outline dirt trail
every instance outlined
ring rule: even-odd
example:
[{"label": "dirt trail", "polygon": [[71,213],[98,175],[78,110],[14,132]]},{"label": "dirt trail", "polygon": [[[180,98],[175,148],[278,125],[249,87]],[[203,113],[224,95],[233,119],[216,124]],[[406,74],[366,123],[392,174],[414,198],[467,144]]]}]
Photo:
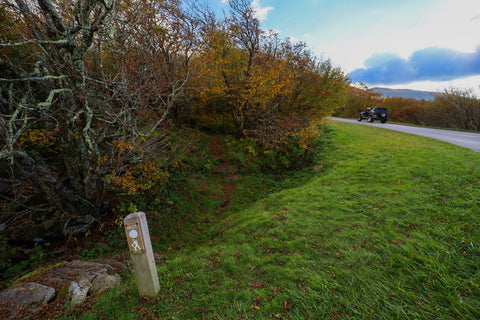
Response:
[{"label": "dirt trail", "polygon": [[224,153],[225,143],[222,137],[213,135],[210,139],[209,143],[209,147],[210,151],[214,158],[218,162],[218,166],[213,169],[212,172],[217,177],[217,181],[222,187],[222,202],[218,208],[217,215],[221,215],[221,209],[229,205],[232,199],[233,195],[235,191],[235,186],[234,181],[239,180],[241,177],[235,174],[236,173],[236,169],[231,162],[231,160],[226,157]]}]

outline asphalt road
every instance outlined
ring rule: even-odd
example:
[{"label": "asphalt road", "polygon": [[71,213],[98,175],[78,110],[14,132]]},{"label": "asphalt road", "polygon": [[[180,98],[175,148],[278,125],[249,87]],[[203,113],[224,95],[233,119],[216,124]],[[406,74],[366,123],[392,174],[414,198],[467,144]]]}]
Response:
[{"label": "asphalt road", "polygon": [[387,129],[408,133],[432,138],[444,141],[461,146],[480,152],[480,133],[463,132],[457,131],[434,129],[410,126],[391,124],[387,123],[383,124],[377,121],[370,123],[365,120],[360,122],[356,120],[331,117],[332,120],[348,122],[381,127]]}]

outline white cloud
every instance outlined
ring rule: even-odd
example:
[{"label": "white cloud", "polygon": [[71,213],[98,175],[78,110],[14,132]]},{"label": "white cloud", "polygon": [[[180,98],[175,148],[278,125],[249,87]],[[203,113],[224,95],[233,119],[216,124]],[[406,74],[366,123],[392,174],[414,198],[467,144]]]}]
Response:
[{"label": "white cloud", "polygon": [[268,13],[274,9],[274,8],[270,6],[264,7],[263,8],[259,0],[254,0],[251,5],[251,6],[255,13],[255,17],[261,22],[265,21],[267,18]]}]

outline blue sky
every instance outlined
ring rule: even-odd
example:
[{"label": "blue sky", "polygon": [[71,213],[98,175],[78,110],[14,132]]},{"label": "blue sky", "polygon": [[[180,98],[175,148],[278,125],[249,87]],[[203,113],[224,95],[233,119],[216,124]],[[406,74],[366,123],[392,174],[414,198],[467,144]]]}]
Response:
[{"label": "blue sky", "polygon": [[[303,41],[319,57],[329,58],[355,81],[362,81],[370,87],[375,86],[440,91],[451,88],[471,89],[480,94],[480,0],[278,0],[253,0],[252,5],[255,9],[264,29],[277,30],[282,38],[290,38],[294,41]],[[226,8],[225,0],[209,0],[213,5]]]}]

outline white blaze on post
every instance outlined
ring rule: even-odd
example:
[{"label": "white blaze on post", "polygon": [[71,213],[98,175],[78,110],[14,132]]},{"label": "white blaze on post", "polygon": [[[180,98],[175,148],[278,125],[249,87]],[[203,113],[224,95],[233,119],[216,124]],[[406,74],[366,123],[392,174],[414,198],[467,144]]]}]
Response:
[{"label": "white blaze on post", "polygon": [[157,270],[156,268],[153,251],[150,238],[145,212],[136,212],[130,214],[124,218],[124,226],[127,237],[128,244],[131,255],[133,261],[137,285],[140,296],[148,296],[152,297],[156,295],[160,288]]}]

